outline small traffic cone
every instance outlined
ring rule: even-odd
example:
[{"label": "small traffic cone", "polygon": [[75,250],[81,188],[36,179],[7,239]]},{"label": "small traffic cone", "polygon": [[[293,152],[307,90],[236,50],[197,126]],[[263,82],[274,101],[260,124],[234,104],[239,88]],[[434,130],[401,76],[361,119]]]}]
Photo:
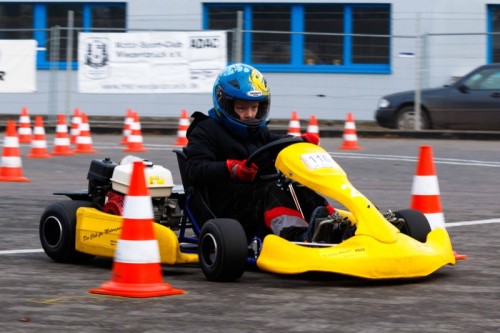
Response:
[{"label": "small traffic cone", "polygon": [[[440,191],[435,167],[433,159],[432,147],[427,145],[423,146],[420,146],[419,158],[412,186],[412,195],[410,208],[415,209],[423,213],[429,222],[431,229],[440,228],[445,228],[445,221],[440,198]],[[453,251],[456,260],[461,260],[466,259],[467,255],[461,255]]]},{"label": "small traffic cone", "polygon": [[22,162],[20,152],[18,137],[16,131],[16,125],[15,121],[7,121],[6,132],[3,143],[3,153],[0,162],[0,182],[29,182],[30,180],[22,175]]},{"label": "small traffic cone", "polygon": [[183,290],[173,288],[170,284],[163,282],[158,242],[154,235],[154,215],[151,198],[146,183],[144,165],[144,161],[134,161],[129,190],[124,202],[122,230],[116,246],[113,265],[112,279],[104,284],[99,288],[88,290],[93,293],[117,296],[142,298],[183,294]]},{"label": "small traffic cone", "polygon": [[33,138],[31,144],[31,148],[30,153],[25,157],[32,158],[52,158],[52,156],[48,153],[47,144],[43,120],[42,116],[35,116],[35,124],[33,132]]},{"label": "small traffic cone", "polygon": [[190,124],[187,111],[183,109],[181,112],[181,117],[179,121],[178,129],[177,133],[177,137],[176,141],[174,145],[177,146],[185,146],[188,144],[187,135],[186,137],[187,130]]},{"label": "small traffic cone", "polygon": [[298,113],[295,111],[293,111],[291,115],[291,120],[290,118],[289,124],[288,135],[296,136],[300,136],[301,134],[300,122],[298,117]]},{"label": "small traffic cone", "polygon": [[80,125],[82,121],[81,113],[79,108],[75,108],[74,111],[73,116],[71,119],[70,139],[70,143],[72,144],[76,144],[76,140],[80,133]]},{"label": "small traffic cone", "polygon": [[343,142],[340,148],[340,149],[347,150],[358,150],[362,148],[358,145],[358,141],[356,132],[356,128],[354,120],[352,113],[348,113],[347,116],[344,128],[343,137]]},{"label": "small traffic cone", "polygon": [[28,111],[26,107],[22,107],[21,114],[19,120],[18,135],[18,139],[19,143],[31,143],[32,139],[32,133],[30,117]]},{"label": "small traffic cone", "polygon": [[92,140],[90,132],[90,126],[88,122],[88,117],[86,113],[81,113],[81,122],[79,128],[79,134],[76,140],[76,147],[73,153],[80,153],[93,154],[97,152],[94,150],[92,144]]},{"label": "small traffic cone", "polygon": [[127,145],[127,140],[130,133],[131,132],[130,127],[134,120],[133,115],[134,112],[130,109],[127,109],[127,110],[124,122],[122,141],[119,143],[122,145]]},{"label": "small traffic cone", "polygon": [[131,132],[127,140],[127,147],[122,150],[125,152],[146,152],[147,150],[143,145],[143,139],[141,131],[141,126],[138,113],[134,112],[133,117],[133,121],[130,128]]},{"label": "small traffic cone", "polygon": [[306,130],[307,133],[313,134],[320,138],[318,122],[316,116],[314,115],[313,114],[310,118],[307,129]]},{"label": "small traffic cone", "polygon": [[65,114],[58,114],[56,129],[56,131],[53,143],[53,150],[51,154],[55,156],[67,156],[74,155],[74,151],[71,151],[71,147],[70,138],[68,132],[68,128],[66,123]]}]

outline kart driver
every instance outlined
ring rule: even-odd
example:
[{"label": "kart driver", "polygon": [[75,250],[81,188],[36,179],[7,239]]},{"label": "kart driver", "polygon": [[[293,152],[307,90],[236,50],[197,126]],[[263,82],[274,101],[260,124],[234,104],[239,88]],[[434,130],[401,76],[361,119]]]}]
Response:
[{"label": "kart driver", "polygon": [[[230,65],[221,71],[214,84],[212,95],[214,107],[208,111],[208,116],[200,112],[196,112],[191,116],[194,118],[187,132],[188,144],[186,150],[187,159],[186,166],[186,174],[191,183],[205,188],[210,206],[216,216],[236,219],[241,223],[248,236],[252,236],[264,230],[262,220],[267,229],[289,241],[311,241],[315,223],[311,223],[311,228],[296,206],[290,194],[278,187],[275,181],[263,181],[257,175],[259,171],[257,165],[245,165],[247,159],[254,151],[268,143],[285,136],[270,132],[267,126],[270,108],[270,91],[262,74],[252,66],[240,63]],[[324,219],[334,213],[334,209],[325,199],[306,187],[300,186],[296,190],[304,216],[315,222]],[[319,144],[319,138],[313,134],[306,133],[301,136],[305,141],[315,144]]]}]

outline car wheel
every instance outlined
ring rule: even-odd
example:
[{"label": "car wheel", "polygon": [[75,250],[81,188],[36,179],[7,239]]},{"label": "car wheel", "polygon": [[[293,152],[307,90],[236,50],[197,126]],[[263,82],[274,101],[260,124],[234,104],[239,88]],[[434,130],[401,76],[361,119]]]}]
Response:
[{"label": "car wheel", "polygon": [[[405,106],[398,112],[396,120],[396,128],[400,130],[411,130],[415,129],[415,123],[416,115],[414,106]],[[430,124],[427,116],[423,110],[421,110],[420,115],[420,129],[428,129]]]},{"label": "car wheel", "polygon": [[200,233],[200,239],[198,248],[200,265],[204,274],[208,280],[221,282],[226,281],[233,281],[239,278],[243,275],[246,265],[248,253],[248,245],[245,233],[239,222],[233,219],[210,219],[203,226]]},{"label": "car wheel", "polygon": [[75,248],[76,226],[76,212],[79,207],[90,207],[91,203],[86,201],[72,200],[57,202],[52,204],[46,208],[40,219],[39,230],[39,235],[42,246],[46,254],[52,259],[57,262],[69,262],[74,263],[83,262],[91,259],[95,256],[79,252]]},{"label": "car wheel", "polygon": [[394,214],[396,217],[404,220],[404,223],[400,227],[400,231],[405,234],[421,242],[426,242],[427,236],[431,231],[431,227],[425,215],[418,210],[410,209],[395,211]]}]

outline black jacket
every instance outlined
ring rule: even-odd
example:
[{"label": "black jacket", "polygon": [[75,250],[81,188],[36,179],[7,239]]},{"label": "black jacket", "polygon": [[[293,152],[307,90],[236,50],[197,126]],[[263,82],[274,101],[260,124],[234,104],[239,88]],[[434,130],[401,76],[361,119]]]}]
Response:
[{"label": "black jacket", "polygon": [[220,208],[230,203],[235,192],[240,187],[249,185],[235,182],[231,178],[226,166],[226,160],[231,159],[242,160],[246,159],[255,151],[259,148],[268,143],[284,136],[269,132],[268,127],[263,127],[256,136],[250,139],[243,139],[230,133],[222,124],[200,112],[195,112],[192,116],[194,119],[188,129],[187,134],[188,143],[186,151],[187,157],[186,170],[186,174],[190,182],[196,186],[203,186],[207,189],[211,203],[216,203]]}]

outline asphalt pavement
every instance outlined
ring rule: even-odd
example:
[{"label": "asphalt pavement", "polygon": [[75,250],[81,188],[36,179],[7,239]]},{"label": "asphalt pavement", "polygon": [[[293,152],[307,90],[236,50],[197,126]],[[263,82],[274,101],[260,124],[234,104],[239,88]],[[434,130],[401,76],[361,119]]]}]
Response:
[{"label": "asphalt pavement", "polygon": [[[80,189],[87,187],[86,176],[91,159],[108,157],[119,161],[124,155],[120,133],[108,135],[93,132],[92,139],[97,153],[45,159],[25,158],[30,149],[29,145],[21,145],[23,173],[31,181],[26,183],[0,182],[0,326],[2,332],[149,332],[253,332],[499,332],[500,280],[500,229],[499,189],[500,147],[495,140],[471,140],[359,136],[360,151],[340,150],[341,136],[329,137],[321,130],[322,145],[347,172],[352,183],[381,209],[400,209],[408,206],[419,146],[432,145],[447,226],[455,250],[468,256],[467,260],[443,268],[423,279],[375,281],[328,273],[311,273],[296,275],[280,275],[249,269],[239,281],[231,283],[213,283],[205,279],[198,265],[162,266],[163,281],[186,292],[182,295],[139,299],[90,294],[89,290],[111,279],[112,259],[97,258],[83,265],[54,263],[41,249],[38,234],[38,221],[46,205],[65,197],[54,196],[53,192]],[[154,134],[145,131],[144,143],[148,151],[139,155],[172,170],[175,183],[181,183],[174,152],[175,135]],[[50,149],[53,138],[50,133],[47,137]]]}]

